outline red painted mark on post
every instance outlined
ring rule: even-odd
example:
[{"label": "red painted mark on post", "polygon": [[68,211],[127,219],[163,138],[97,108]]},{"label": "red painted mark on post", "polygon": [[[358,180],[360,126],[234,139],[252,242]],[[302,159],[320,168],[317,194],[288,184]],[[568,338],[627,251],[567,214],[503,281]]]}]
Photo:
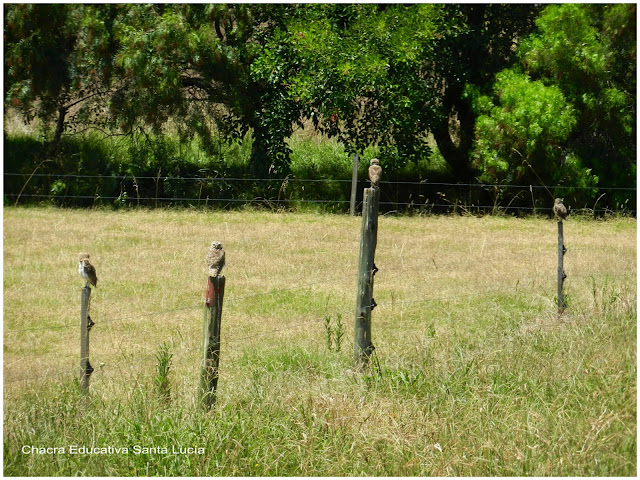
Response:
[{"label": "red painted mark on post", "polygon": [[207,307],[211,307],[213,305],[214,301],[214,297],[215,297],[213,284],[211,278],[212,277],[208,277],[207,288],[206,292],[205,303]]}]

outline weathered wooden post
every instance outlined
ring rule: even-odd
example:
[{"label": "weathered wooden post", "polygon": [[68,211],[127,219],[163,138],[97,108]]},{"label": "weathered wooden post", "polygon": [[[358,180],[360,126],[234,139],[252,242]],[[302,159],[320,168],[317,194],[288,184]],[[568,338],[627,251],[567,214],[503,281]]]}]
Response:
[{"label": "weathered wooden post", "polygon": [[359,157],[357,153],[353,153],[353,158],[352,183],[351,187],[350,210],[350,215],[355,217],[355,210],[357,190],[358,176],[358,169]]},{"label": "weathered wooden post", "polygon": [[93,371],[94,370],[89,361],[89,331],[94,324],[89,315],[91,289],[88,285],[82,288],[81,299],[80,339],[80,366],[81,370],[80,385],[82,391],[87,393],[89,384],[89,378]]},{"label": "weathered wooden post", "polygon": [[215,402],[219,375],[220,343],[220,333],[222,309],[224,295],[225,281],[225,276],[219,276],[213,277],[209,276],[206,296],[205,301],[203,331],[203,359],[201,371],[200,394],[200,400],[203,408],[210,409]]},{"label": "weathered wooden post", "polygon": [[558,256],[557,279],[557,294],[558,314],[562,314],[566,307],[563,296],[563,284],[566,277],[563,267],[563,258],[566,251],[563,241],[563,223],[562,219],[558,219]]},{"label": "weathered wooden post", "polygon": [[359,255],[357,291],[355,321],[354,352],[354,359],[357,366],[362,367],[366,366],[375,348],[371,338],[371,311],[376,306],[373,296],[374,275],[377,270],[374,263],[374,259],[377,240],[378,217],[380,190],[375,188],[364,188],[363,217],[361,231],[361,239]]}]

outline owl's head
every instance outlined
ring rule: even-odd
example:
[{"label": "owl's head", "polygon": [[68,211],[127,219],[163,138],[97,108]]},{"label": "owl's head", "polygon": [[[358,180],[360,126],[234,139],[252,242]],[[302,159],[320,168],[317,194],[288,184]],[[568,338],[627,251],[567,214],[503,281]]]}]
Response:
[{"label": "owl's head", "polygon": [[223,247],[221,243],[217,241],[213,241],[211,244],[210,250],[211,249],[222,249]]},{"label": "owl's head", "polygon": [[556,198],[555,200],[555,204],[558,204],[563,202],[564,200],[564,198]]},{"label": "owl's head", "polygon": [[85,260],[89,260],[90,256],[89,253],[85,252],[81,252],[79,255],[79,262],[83,262]]},{"label": "owl's head", "polygon": [[374,158],[370,160],[370,165],[379,165],[379,160],[376,158]]}]

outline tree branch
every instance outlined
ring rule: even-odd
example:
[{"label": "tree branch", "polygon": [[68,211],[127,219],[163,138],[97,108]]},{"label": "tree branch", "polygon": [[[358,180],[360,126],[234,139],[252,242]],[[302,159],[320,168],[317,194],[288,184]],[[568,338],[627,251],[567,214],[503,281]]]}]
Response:
[{"label": "tree branch", "polygon": [[107,90],[108,91],[103,91],[94,93],[79,99],[63,107],[67,110],[71,109],[72,107],[89,99],[95,96],[101,95],[104,94],[113,93],[113,91]]},{"label": "tree branch", "polygon": [[214,23],[215,30],[217,35],[219,39],[223,42],[225,41],[225,37],[223,32],[221,30],[220,23],[218,19],[216,19]]}]

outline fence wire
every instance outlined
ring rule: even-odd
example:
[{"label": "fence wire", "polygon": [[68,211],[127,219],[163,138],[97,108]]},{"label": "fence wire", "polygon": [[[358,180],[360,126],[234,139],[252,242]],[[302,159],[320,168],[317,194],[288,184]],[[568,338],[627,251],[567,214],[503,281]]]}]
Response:
[{"label": "fence wire", "polygon": [[[352,179],[327,178],[319,179],[303,179],[294,177],[274,178],[211,177],[190,177],[156,176],[114,175],[95,175],[40,173],[25,173],[5,172],[4,176],[20,176],[87,179],[93,178],[106,179],[116,179],[175,180],[207,182],[211,181],[230,182],[259,182],[324,183],[328,182],[345,183],[351,183]],[[612,187],[600,186],[594,187],[558,185],[532,185],[506,184],[502,185],[496,184],[474,183],[430,182],[426,180],[414,181],[400,181],[382,180],[379,185],[410,185],[433,186],[472,187],[498,189],[553,189],[570,188],[574,190],[591,190],[595,189],[611,191],[636,191],[638,187]],[[364,181],[359,178],[359,182]]]},{"label": "fence wire", "polygon": [[[309,204],[328,205],[339,204],[343,205],[350,204],[350,200],[302,199],[274,199],[256,198],[252,199],[232,198],[215,198],[155,197],[126,197],[127,202],[141,201],[146,202],[162,202],[175,203],[186,202],[203,204],[226,203],[261,204],[268,206],[283,204],[288,205]],[[544,207],[501,205],[450,203],[420,202],[415,201],[405,202],[380,201],[378,205],[397,208],[401,207],[427,210],[435,208],[443,208],[471,212],[489,211],[502,212],[514,211],[551,212],[554,207]],[[110,200],[114,201],[124,198],[120,196],[61,195],[41,194],[25,194],[5,193],[4,196],[15,198],[19,197],[63,200],[67,199],[90,200]],[[605,208],[588,208],[572,208],[570,213],[582,213],[591,214],[595,213],[626,214],[636,214],[636,209],[616,210]]]},{"label": "fence wire", "polygon": [[[227,334],[222,340],[222,346],[237,344],[249,340],[271,336],[275,333],[287,332],[310,326],[322,327],[326,314],[295,322],[287,326],[258,333],[236,337],[231,337]],[[433,302],[440,302],[473,298],[486,295],[501,294],[512,291],[517,291],[519,287],[515,286],[490,289],[475,292],[416,299],[397,300],[393,303],[403,306]],[[78,379],[81,374],[80,367],[69,369],[65,369],[61,371],[53,371],[49,369],[42,373],[26,375],[18,378],[4,379],[4,384],[27,383],[44,379],[73,380]],[[383,343],[386,348],[398,354],[404,353],[407,347],[412,346],[424,348],[424,333],[421,339],[416,332],[414,341],[407,341],[407,337],[403,337],[403,350],[400,351],[388,342]],[[140,354],[128,361],[110,361],[104,365],[111,368],[130,367],[132,362],[140,364]],[[156,312],[127,317],[128,318],[136,318],[196,308],[203,308],[204,304],[196,307],[187,307]],[[187,355],[202,351],[202,346],[196,341],[197,345],[191,348],[181,350],[180,354]],[[341,312],[332,312],[333,315],[341,315],[344,319],[355,312],[352,311],[343,311]],[[148,359],[157,358],[157,353],[147,353],[141,357]],[[5,367],[34,356],[27,355],[15,360]],[[632,276],[632,274],[622,274],[618,275],[602,274],[611,277],[619,277]],[[92,375],[100,374],[100,368],[96,368]],[[107,323],[101,320],[100,325]],[[271,292],[263,292],[260,294],[268,294]],[[536,312],[533,316],[539,316]],[[385,305],[376,305],[380,307]],[[111,320],[112,323],[117,320]],[[376,350],[380,349],[379,345]]]},{"label": "fence wire", "polygon": [[[518,290],[519,278],[515,285],[486,289],[474,292],[459,292],[451,295],[391,300],[391,306],[398,305],[403,308],[433,302],[441,302],[475,298],[480,296],[509,293]],[[255,339],[311,326],[322,327],[322,321],[327,315],[326,310],[324,314],[316,315],[274,329],[270,329],[249,335],[233,336],[233,331],[221,340],[223,345],[236,344]],[[109,325],[119,322],[144,319],[149,317],[167,315],[204,308],[203,302],[195,304],[168,309],[102,319],[96,318],[96,326]],[[307,289],[315,286],[335,283],[336,275],[329,280],[320,280],[293,287],[271,288],[265,291],[238,296],[230,295],[231,305],[243,300]],[[430,275],[437,271],[446,271],[453,267],[468,266],[469,260],[440,264],[433,258],[416,265],[415,261],[408,265],[394,266],[393,274],[397,270],[401,275],[409,271],[417,271],[428,268],[432,269]],[[75,369],[54,372],[48,370],[39,374],[4,380],[5,385],[57,377],[78,376],[79,368]],[[77,328],[78,324],[74,322],[68,324],[5,330],[3,331],[8,334]],[[199,178],[194,178],[188,180],[251,181],[294,181],[307,182],[340,181],[350,182],[350,180],[319,179],[315,180],[281,179]],[[574,278],[604,277],[621,278],[632,277],[632,273],[573,274],[569,273],[567,280]],[[457,184],[418,182],[380,182],[384,184],[403,184],[447,186],[493,187],[485,184]],[[156,200],[221,201],[252,202],[244,199],[168,199],[147,197],[139,200]],[[319,200],[279,200],[286,202],[331,203],[350,203],[347,201]],[[496,266],[500,258],[485,257],[476,262]],[[181,350],[181,354],[191,354],[202,349],[199,340],[194,347]],[[510,185],[505,188],[556,188],[552,187]],[[441,206],[463,208],[461,205],[426,203],[425,206]],[[539,256],[540,252],[518,254],[518,258]],[[406,203],[380,202],[389,205],[420,205],[414,202]],[[121,367],[131,362],[110,362],[110,366]],[[66,175],[65,178],[94,178],[94,176]],[[346,272],[338,279],[356,277],[352,272]],[[54,195],[21,195],[38,197],[61,198]],[[23,357],[5,365],[6,368],[27,358]],[[468,206],[464,208],[494,208],[496,206]],[[635,190],[637,189],[612,187],[607,190]],[[355,312],[343,312],[339,314],[346,318]],[[534,207],[512,207],[513,208],[534,210]],[[150,351],[152,349],[142,344],[135,344]],[[154,354],[146,354],[144,358],[152,358]],[[549,208],[536,208],[535,210],[551,210]],[[511,207],[497,207],[503,211]],[[136,177],[141,178],[157,179],[157,177]],[[90,196],[72,198],[96,198]],[[11,172],[4,175],[19,175]],[[41,176],[51,176],[46,174],[35,174]],[[111,199],[119,197],[100,197]],[[376,306],[385,308],[385,304]],[[126,176],[117,178],[131,178]],[[554,278],[550,273],[549,278]]]},{"label": "fence wire", "polygon": [[[337,198],[333,199],[321,198],[285,198],[284,187],[293,184],[314,184],[333,183],[344,184],[351,183],[352,179],[336,178],[321,178],[311,179],[289,176],[282,178],[202,177],[150,176],[137,176],[129,174],[117,175],[91,175],[77,174],[4,172],[5,177],[18,177],[81,180],[86,179],[132,181],[136,190],[136,194],[122,192],[117,195],[77,195],[42,193],[5,193],[6,198],[16,198],[85,202],[89,201],[100,202],[104,201],[113,202],[141,203],[181,204],[185,203],[206,206],[217,204],[235,205],[240,204],[256,204],[270,206],[306,205],[310,204],[344,206],[350,204],[350,200]],[[218,183],[231,185],[239,183],[276,183],[282,185],[279,198],[266,198],[260,195],[249,198],[236,197],[228,192],[219,196],[212,194],[197,197],[173,195],[165,196],[137,196],[138,181],[154,181],[157,188],[158,182],[195,182],[203,186]],[[616,187],[600,186],[594,187],[555,185],[526,185],[514,184],[502,185],[475,183],[431,182],[426,180],[410,181],[382,180],[379,185],[392,188],[398,195],[398,189],[394,187],[459,188],[498,192],[517,189],[521,190],[538,191],[556,189],[570,189],[574,191],[586,191],[596,189],[600,192],[628,192],[631,196],[635,195],[638,187]],[[439,210],[458,210],[472,212],[551,212],[553,208],[548,206],[506,205],[466,202],[447,202],[440,198],[436,201],[412,201],[410,195],[408,200],[399,201],[382,201],[378,204],[387,209],[414,209],[422,211]],[[573,208],[572,213],[600,214],[605,213],[636,213],[635,204],[627,208],[621,203],[614,209],[609,206],[598,208],[593,208]],[[358,180],[360,184],[367,180]],[[295,196],[304,197],[303,193]]]},{"label": "fence wire", "polygon": [[[118,317],[108,318],[99,320],[100,325],[107,325],[113,323],[136,319],[143,319],[148,317],[159,316],[185,311],[200,309],[204,309],[204,303],[185,306]],[[293,287],[272,288],[268,290],[256,293],[239,296],[232,296],[229,300],[232,304],[239,301],[264,296],[269,296],[284,292],[290,292],[302,290],[315,286],[335,283],[335,276],[331,282],[320,280]],[[464,298],[493,293],[511,287],[502,287],[498,289],[493,289],[472,293],[464,293],[442,297],[430,297],[411,300],[394,300],[403,304],[424,303],[432,301],[440,301],[450,299]],[[77,322],[60,325],[55,325],[44,327],[35,327],[3,330],[4,334],[26,332],[69,329],[78,327]],[[636,277],[630,273],[590,273],[578,274],[568,273],[566,282],[573,278],[594,278],[598,277],[613,278],[621,278]],[[444,264],[435,266],[426,262],[423,267],[445,270],[453,266],[469,265],[469,262],[459,262]],[[402,272],[422,270],[423,266],[417,267],[412,266],[407,268],[399,267],[394,267]],[[554,279],[556,274],[548,274],[549,279]],[[348,278],[352,277],[356,279],[355,275],[341,277]],[[519,279],[515,282],[519,285]]]},{"label": "fence wire", "polygon": [[[518,290],[519,281],[514,285],[488,289],[472,292],[466,292],[443,296],[393,300],[393,306],[398,305],[403,308],[410,306],[433,302],[443,302],[474,298],[487,295],[503,294]],[[233,336],[229,332],[222,340],[222,346],[241,343],[245,341],[271,336],[275,333],[287,332],[310,326],[322,327],[327,313],[298,321],[282,327],[248,335]],[[12,384],[20,382],[28,382],[45,379],[70,377],[75,379],[81,374],[79,368],[67,369],[63,371],[55,371],[47,370],[42,373],[23,376],[19,378],[4,380],[4,384]],[[103,325],[127,319],[137,319],[151,316],[167,314],[183,311],[204,308],[204,304],[178,308],[110,319],[101,320],[95,325]],[[197,351],[202,351],[202,347],[197,341],[194,347],[181,350],[181,353],[187,355]],[[122,362],[109,361],[108,366],[115,367],[130,366],[133,360]],[[288,289],[284,288],[274,291],[285,291],[296,290],[318,284],[319,281],[306,285]],[[258,293],[237,298],[249,298],[261,295],[268,295],[273,294],[273,290]],[[608,274],[600,274],[606,277],[632,277],[632,274]],[[340,315],[347,318],[354,312],[347,311],[337,313],[332,311],[332,315]],[[21,329],[4,331],[6,333],[39,330],[45,330],[44,329]],[[26,358],[33,357],[28,355],[14,361],[5,368]],[[155,353],[148,353],[143,357],[150,358],[156,357]],[[371,308],[386,306],[386,304],[380,305],[370,305]],[[141,344],[136,344],[140,347],[144,347],[150,352],[152,350]],[[594,277],[598,275],[588,274],[581,277]],[[139,354],[135,359],[136,364],[140,362]],[[78,327],[74,323],[65,327]]]}]

